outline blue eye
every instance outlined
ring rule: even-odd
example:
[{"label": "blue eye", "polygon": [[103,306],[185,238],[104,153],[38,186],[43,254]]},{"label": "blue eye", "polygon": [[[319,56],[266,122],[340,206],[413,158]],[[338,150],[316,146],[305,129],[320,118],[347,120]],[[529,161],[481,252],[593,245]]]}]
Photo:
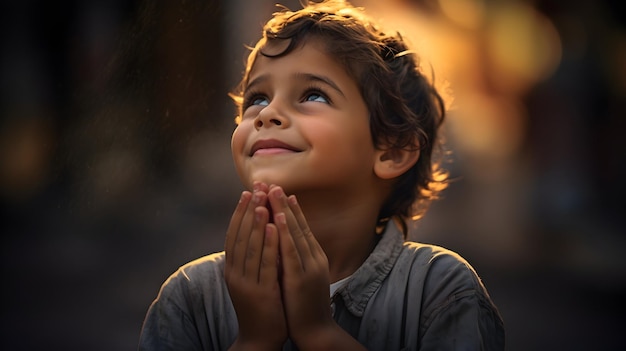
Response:
[{"label": "blue eye", "polygon": [[269,102],[267,98],[263,97],[258,97],[251,100],[250,105],[267,106],[269,105]]},{"label": "blue eye", "polygon": [[311,93],[306,96],[305,101],[310,101],[317,102],[328,103],[328,101],[322,94],[318,93]]},{"label": "blue eye", "polygon": [[269,105],[269,100],[267,96],[263,93],[259,91],[251,90],[244,93],[242,107],[245,109],[252,106],[259,106],[264,107]]}]

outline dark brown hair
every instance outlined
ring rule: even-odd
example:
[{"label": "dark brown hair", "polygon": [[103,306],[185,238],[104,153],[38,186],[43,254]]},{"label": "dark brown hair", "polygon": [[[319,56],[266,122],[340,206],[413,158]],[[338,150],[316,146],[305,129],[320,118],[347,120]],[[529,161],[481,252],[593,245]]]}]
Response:
[{"label": "dark brown hair", "polygon": [[445,173],[433,156],[439,143],[438,130],[444,119],[445,111],[443,99],[422,73],[415,54],[410,51],[399,33],[387,33],[365,15],[362,9],[353,7],[344,0],[328,0],[320,2],[309,2],[303,9],[294,12],[284,8],[273,16],[263,27],[263,36],[250,53],[246,69],[238,92],[231,95],[241,111],[242,95],[256,58],[259,54],[269,57],[285,56],[295,48],[304,44],[306,38],[315,37],[323,40],[327,53],[343,65],[348,73],[357,83],[369,111],[370,129],[374,146],[380,149],[419,149],[420,157],[416,164],[397,180],[391,193],[379,212],[379,222],[394,218],[399,219],[406,235],[406,219],[422,216],[429,202],[445,187]]}]

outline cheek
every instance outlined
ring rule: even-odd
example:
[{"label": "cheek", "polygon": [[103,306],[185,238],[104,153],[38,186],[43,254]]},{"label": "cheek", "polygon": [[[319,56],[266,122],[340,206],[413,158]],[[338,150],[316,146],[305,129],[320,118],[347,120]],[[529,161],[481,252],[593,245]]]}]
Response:
[{"label": "cheek", "polygon": [[246,127],[246,126],[243,122],[234,130],[231,139],[231,153],[234,165],[237,173],[240,179],[245,185],[246,183],[244,175],[245,174],[244,159],[244,150],[248,137],[250,133],[250,129]]},{"label": "cheek", "polygon": [[369,130],[369,126],[363,126],[351,124],[341,126],[320,124],[314,127],[310,126],[306,128],[306,132],[311,140],[315,140],[313,144],[327,160],[332,162],[366,164],[370,157],[369,156],[374,149]]},{"label": "cheek", "polygon": [[231,150],[234,158],[236,159],[242,155],[246,142],[250,132],[250,128],[249,123],[244,122],[237,126],[237,127],[233,132],[231,139]]},{"label": "cheek", "polygon": [[243,170],[245,156],[244,151],[246,144],[248,138],[250,134],[250,127],[242,123],[234,130],[231,139],[231,153],[234,165],[237,171],[240,175]]}]

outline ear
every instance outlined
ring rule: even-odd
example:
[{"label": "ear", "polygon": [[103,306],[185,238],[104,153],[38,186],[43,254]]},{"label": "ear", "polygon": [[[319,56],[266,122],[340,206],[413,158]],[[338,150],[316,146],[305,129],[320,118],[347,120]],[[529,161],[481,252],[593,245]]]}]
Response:
[{"label": "ear", "polygon": [[380,179],[392,179],[400,176],[410,169],[418,160],[421,152],[417,149],[413,150],[407,149],[384,149],[382,150],[377,150],[375,154],[374,167],[374,172]]}]

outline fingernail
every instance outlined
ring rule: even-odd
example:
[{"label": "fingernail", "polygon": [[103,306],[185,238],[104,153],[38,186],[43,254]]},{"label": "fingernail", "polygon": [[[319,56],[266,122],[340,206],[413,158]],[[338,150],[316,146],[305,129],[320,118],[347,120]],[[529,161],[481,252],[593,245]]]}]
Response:
[{"label": "fingernail", "polygon": [[296,195],[291,195],[288,199],[289,203],[293,205],[297,205],[297,200],[295,196]]},{"label": "fingernail", "polygon": [[286,217],[284,213],[281,212],[276,214],[276,219],[279,224],[286,224]]},{"label": "fingernail", "polygon": [[259,190],[260,190],[260,183],[257,181],[256,180],[253,184],[253,191],[255,191],[255,192]]},{"label": "fingernail", "polygon": [[258,204],[260,200],[260,198],[256,191],[253,195],[252,199],[253,203]]}]

